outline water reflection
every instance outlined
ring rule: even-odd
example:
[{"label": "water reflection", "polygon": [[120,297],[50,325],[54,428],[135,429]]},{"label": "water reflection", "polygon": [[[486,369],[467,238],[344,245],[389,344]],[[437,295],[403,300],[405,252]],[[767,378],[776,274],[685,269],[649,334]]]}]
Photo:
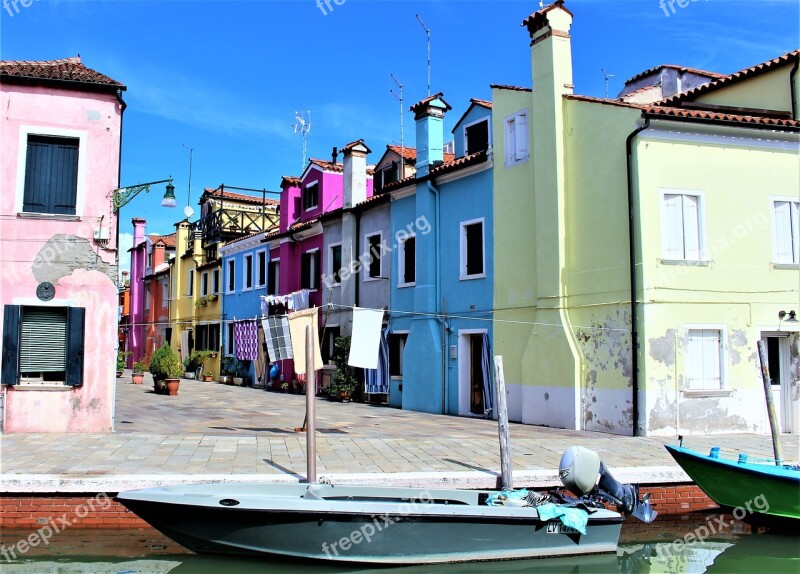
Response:
[{"label": "water reflection", "polygon": [[[75,530],[62,532],[46,547],[33,548],[30,552],[11,561],[0,558],[0,571],[11,574],[55,573],[86,574],[139,574],[222,573],[243,574],[279,571],[283,574],[340,573],[411,574],[554,573],[577,574],[590,573],[633,574],[658,573],[741,573],[800,572],[800,537],[766,532],[756,533],[749,526],[725,515],[695,514],[678,517],[665,517],[648,526],[632,522],[625,525],[617,554],[612,554],[516,561],[404,567],[378,567],[217,556],[200,556],[191,554],[154,531],[109,531]],[[712,524],[721,525],[706,541],[674,544],[689,534],[703,533]],[[0,542],[7,547],[24,538],[29,533],[3,531]]]}]

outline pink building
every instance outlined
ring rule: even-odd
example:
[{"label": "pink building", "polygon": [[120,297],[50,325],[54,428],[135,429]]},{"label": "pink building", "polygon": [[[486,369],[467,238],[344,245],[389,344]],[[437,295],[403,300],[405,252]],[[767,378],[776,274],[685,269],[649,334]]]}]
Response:
[{"label": "pink building", "polygon": [[0,253],[0,298],[4,304],[2,330],[2,420],[4,432],[99,432],[112,430],[118,314],[116,216],[112,208],[112,192],[118,188],[122,116],[125,104],[120,95],[126,86],[87,67],[77,58],[40,62],[0,61],[0,93],[2,144],[0,159],[0,208],[2,249]]}]

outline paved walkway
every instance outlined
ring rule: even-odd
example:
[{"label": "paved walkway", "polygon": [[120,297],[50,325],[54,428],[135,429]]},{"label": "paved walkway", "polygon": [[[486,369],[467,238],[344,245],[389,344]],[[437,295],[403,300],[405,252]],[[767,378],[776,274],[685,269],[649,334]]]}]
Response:
[{"label": "paved walkway", "polygon": [[[306,471],[305,434],[294,431],[304,423],[305,397],[183,379],[177,398],[154,394],[149,376],[143,385],[132,385],[128,374],[117,382],[116,432],[104,434],[36,434],[0,436],[0,492],[110,491],[155,484],[224,480],[293,481],[304,478]],[[317,474],[343,482],[377,482],[399,485],[449,485],[467,488],[495,487],[500,466],[496,422],[482,419],[425,414],[365,404],[340,404],[317,398]],[[629,437],[510,424],[515,485],[548,486],[558,484],[557,469],[561,452],[576,443],[596,450],[620,480],[650,483],[668,483],[688,480],[662,446],[676,439]],[[732,457],[740,449],[753,457],[771,457],[771,441],[767,435],[733,434],[686,437],[685,444],[704,452],[716,444]],[[797,458],[800,447],[798,436],[783,435],[785,457]]]}]

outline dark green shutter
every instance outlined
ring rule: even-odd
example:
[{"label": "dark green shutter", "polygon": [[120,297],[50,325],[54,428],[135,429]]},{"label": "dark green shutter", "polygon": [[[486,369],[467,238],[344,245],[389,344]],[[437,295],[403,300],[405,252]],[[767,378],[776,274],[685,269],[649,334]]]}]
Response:
[{"label": "dark green shutter", "polygon": [[85,309],[78,307],[69,307],[67,317],[67,363],[65,383],[70,386],[78,386],[83,384],[84,346],[85,316]]},{"label": "dark green shutter", "polygon": [[30,135],[28,137],[23,205],[23,212],[30,212],[75,215],[76,205],[79,147],[79,139]]},{"label": "dark green shutter", "polygon": [[2,371],[1,380],[2,384],[15,385],[19,383],[19,355],[20,315],[20,306],[14,305],[4,305],[4,318],[2,360]]}]

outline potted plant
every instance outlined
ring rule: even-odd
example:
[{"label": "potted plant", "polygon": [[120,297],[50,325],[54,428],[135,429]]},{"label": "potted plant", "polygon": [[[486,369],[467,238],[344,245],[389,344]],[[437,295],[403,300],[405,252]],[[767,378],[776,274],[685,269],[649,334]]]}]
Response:
[{"label": "potted plant", "polygon": [[282,382],[280,385],[280,387],[283,393],[288,393],[288,383],[286,382]]},{"label": "potted plant", "polygon": [[149,361],[146,357],[142,359],[134,362],[133,365],[132,382],[135,384],[142,384],[144,377],[144,372],[149,369]]},{"label": "potted plant", "polygon": [[220,372],[219,383],[232,383],[232,377],[234,372],[233,367],[233,363],[235,362],[235,358],[231,356],[223,356],[220,361]]},{"label": "potted plant", "polygon": [[208,371],[204,371],[206,372],[203,372],[203,381],[205,382],[209,382],[212,380],[213,376],[212,372]]},{"label": "potted plant", "polygon": [[172,347],[166,347],[169,351],[165,358],[163,367],[166,372],[166,380],[167,394],[170,396],[177,396],[180,383],[180,379],[182,371],[182,365],[177,353],[170,348]]},{"label": "potted plant", "polygon": [[247,375],[248,370],[248,366],[246,366],[244,361],[235,360],[234,367],[233,384],[237,386],[243,386],[245,378]]},{"label": "potted plant", "polygon": [[349,356],[351,337],[336,337],[334,344],[334,351],[332,357],[338,368],[333,376],[329,390],[329,394],[332,398],[344,401],[349,401],[358,385],[358,381],[355,375],[355,370],[351,367],[347,365],[347,357]]},{"label": "potted plant", "polygon": [[166,364],[166,358],[169,353],[175,353],[165,342],[163,345],[154,351],[150,359],[149,370],[153,377],[154,383],[154,389],[156,393],[163,393],[166,389],[166,385],[165,381],[167,377]]},{"label": "potted plant", "polygon": [[198,369],[202,367],[203,360],[211,356],[211,352],[204,350],[196,350],[183,360],[184,377],[188,379],[195,379]]},{"label": "potted plant", "polygon": [[129,351],[123,351],[119,349],[117,355],[116,373],[117,377],[121,377],[125,368],[127,367],[127,360],[133,353]]}]

